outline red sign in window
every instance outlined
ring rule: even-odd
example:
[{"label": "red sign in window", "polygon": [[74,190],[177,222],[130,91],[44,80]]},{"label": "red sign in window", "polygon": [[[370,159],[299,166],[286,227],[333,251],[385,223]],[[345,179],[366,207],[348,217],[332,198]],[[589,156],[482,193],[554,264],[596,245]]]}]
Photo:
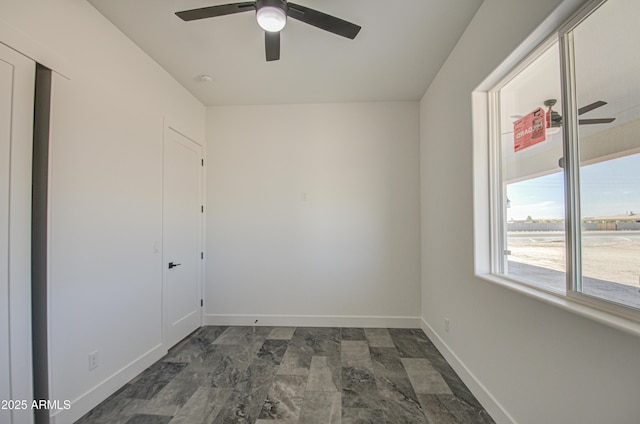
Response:
[{"label": "red sign in window", "polygon": [[514,122],[514,150],[517,152],[546,140],[546,113],[543,108],[537,108],[536,110]]}]

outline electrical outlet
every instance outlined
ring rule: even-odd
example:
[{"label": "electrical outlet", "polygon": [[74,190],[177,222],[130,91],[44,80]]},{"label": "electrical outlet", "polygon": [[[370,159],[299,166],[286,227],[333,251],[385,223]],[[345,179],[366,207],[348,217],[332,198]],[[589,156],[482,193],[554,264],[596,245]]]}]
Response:
[{"label": "electrical outlet", "polygon": [[450,329],[450,322],[449,318],[445,318],[444,324],[444,328],[445,332],[449,333]]},{"label": "electrical outlet", "polygon": [[98,367],[98,351],[94,351],[94,352],[89,353],[88,359],[89,371],[93,370]]}]

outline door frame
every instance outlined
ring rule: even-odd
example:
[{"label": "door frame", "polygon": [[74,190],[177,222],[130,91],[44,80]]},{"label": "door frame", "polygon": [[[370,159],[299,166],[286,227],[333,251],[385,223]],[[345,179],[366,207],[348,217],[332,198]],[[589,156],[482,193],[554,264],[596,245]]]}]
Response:
[{"label": "door frame", "polygon": [[[205,150],[204,144],[187,135],[165,119],[163,127],[162,148],[162,200],[162,235],[161,268],[162,272],[161,276],[162,280],[162,317],[161,321],[162,335],[162,342],[166,349],[170,349],[173,345],[167,346],[168,342],[166,320],[166,309],[167,305],[166,298],[165,259],[164,209],[164,192],[165,148],[169,132],[172,131],[180,135],[199,147],[203,165],[198,168],[198,186],[197,190],[199,203],[202,205],[202,213],[197,221],[198,247],[197,251],[201,252],[201,257],[196,259],[198,266],[196,267],[198,284],[198,291],[200,295],[200,299],[204,302],[204,266],[205,248],[204,244],[205,218],[206,209],[204,193],[205,187],[205,166],[204,162]],[[204,306],[200,306],[199,321],[201,327],[204,323]]]}]

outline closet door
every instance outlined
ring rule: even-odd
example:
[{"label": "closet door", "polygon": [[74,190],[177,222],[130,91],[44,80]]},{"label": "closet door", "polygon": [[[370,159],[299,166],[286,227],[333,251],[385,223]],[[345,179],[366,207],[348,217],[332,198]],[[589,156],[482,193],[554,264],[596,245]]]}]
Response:
[{"label": "closet door", "polygon": [[35,63],[29,59],[0,43],[0,376],[0,399],[7,402],[6,409],[0,409],[0,423],[33,423],[31,405],[32,396],[31,327],[31,280],[30,276],[31,216],[31,190],[33,106],[35,73]]},{"label": "closet door", "polygon": [[164,341],[169,348],[199,327],[202,322],[201,251],[202,215],[202,147],[171,128],[166,128],[164,146],[163,197],[163,245],[164,269],[163,273]]}]

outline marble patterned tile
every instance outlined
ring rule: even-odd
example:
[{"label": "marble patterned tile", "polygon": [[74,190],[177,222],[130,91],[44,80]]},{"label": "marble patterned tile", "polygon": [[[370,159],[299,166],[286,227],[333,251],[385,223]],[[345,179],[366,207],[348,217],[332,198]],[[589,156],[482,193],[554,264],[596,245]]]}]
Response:
[{"label": "marble patterned tile", "polygon": [[[382,406],[384,419],[385,423],[401,423],[424,424],[430,424],[422,410],[422,408],[419,402],[411,399],[400,400],[383,398],[381,402]],[[440,424],[437,420],[434,422]]]},{"label": "marble patterned tile", "polygon": [[221,334],[227,330],[228,326],[204,326],[199,329],[196,335],[199,338],[212,342],[218,338]]},{"label": "marble patterned tile", "polygon": [[370,347],[370,351],[373,370],[376,377],[383,377],[408,378],[406,371],[395,348],[381,347]]},{"label": "marble patterned tile", "polygon": [[428,337],[422,329],[416,328],[412,328],[414,329],[410,329],[410,330],[419,340],[432,344],[431,340]]},{"label": "marble patterned tile", "polygon": [[172,419],[171,424],[186,424],[199,423],[206,424],[213,423],[225,404],[232,391],[231,389],[221,389],[206,387],[200,387],[190,398],[185,404],[183,408]]},{"label": "marble patterned tile", "polygon": [[154,402],[155,398],[151,400],[139,399],[134,399],[123,411],[123,415],[130,416],[137,414],[147,414],[151,415],[176,416],[182,407],[181,405],[165,404]]},{"label": "marble patterned tile", "polygon": [[216,422],[227,423],[245,422],[252,423],[256,420],[263,406],[269,390],[274,380],[278,368],[276,366],[256,365],[251,365],[245,370],[236,383],[234,388],[225,405],[217,418]]},{"label": "marble patterned tile", "polygon": [[411,358],[423,358],[427,357],[427,351],[433,346],[430,342],[420,337],[411,329],[388,329],[389,333],[399,353],[400,357]]},{"label": "marble patterned tile", "polygon": [[382,347],[395,348],[394,344],[387,329],[381,328],[364,328],[365,335],[370,347]]},{"label": "marble patterned tile", "polygon": [[356,408],[342,408],[342,424],[375,424],[384,423],[384,414],[382,409]]},{"label": "marble patterned tile", "polygon": [[291,340],[295,331],[296,327],[276,327],[271,330],[271,332],[267,335],[267,339],[286,340]]},{"label": "marble patterned tile", "polygon": [[427,394],[419,394],[418,396],[423,410],[429,422],[447,424],[457,424],[457,420],[451,411],[449,411],[445,404],[440,398],[442,396]]},{"label": "marble patterned tile", "polygon": [[493,421],[445,359],[420,329],[304,328],[282,327],[234,327],[213,326],[200,328],[169,351],[166,356],[139,375],[79,420],[76,424],[152,424],[156,423],[187,424],[312,424],[395,423],[493,424]]},{"label": "marble patterned tile", "polygon": [[134,383],[130,385],[122,391],[121,395],[124,397],[142,399],[151,399],[161,390],[177,375],[189,364],[183,363],[170,363],[161,361],[156,363],[146,370],[136,379]]},{"label": "marble patterned tile", "polygon": [[167,424],[171,421],[172,417],[162,416],[158,415],[140,414],[136,414],[128,419],[125,424]]},{"label": "marble patterned tile", "polygon": [[75,424],[82,424],[99,423],[97,424],[107,423],[111,421],[115,422],[119,421],[123,423],[131,417],[127,412],[131,405],[134,399],[123,397],[118,393],[113,395],[94,408],[78,420]]},{"label": "marble patterned tile", "polygon": [[301,407],[304,399],[305,389],[307,379],[303,376],[289,375],[276,375],[274,382],[270,388],[258,419],[270,419],[285,422],[297,423],[299,419]]},{"label": "marble patterned tile", "polygon": [[300,415],[299,423],[310,424],[340,424],[342,415],[341,396],[340,392],[306,392]]},{"label": "marble patterned tile", "polygon": [[365,341],[343,341],[341,343],[341,363],[342,367],[351,367],[367,369],[372,371],[372,365],[371,356],[368,343]]},{"label": "marble patterned tile", "polygon": [[426,416],[430,421],[456,424],[460,423],[467,424],[496,424],[493,420],[483,408],[477,408],[470,405],[453,395],[419,394],[419,399]]},{"label": "marble patterned tile", "polygon": [[349,367],[344,367],[342,370],[342,406],[346,408],[364,408],[375,409],[380,407],[380,397],[377,388],[374,375],[371,371],[365,369]]},{"label": "marble patterned tile", "polygon": [[296,424],[299,422],[297,421],[293,422],[293,421],[286,420],[266,419],[259,419],[255,421],[255,424]]},{"label": "marble patterned tile", "polygon": [[178,362],[183,363],[200,362],[203,354],[212,342],[205,338],[195,335],[195,336],[187,339],[171,349],[163,359],[166,362]]},{"label": "marble patterned tile", "polygon": [[198,389],[198,385],[193,381],[174,378],[152,398],[148,405],[152,408],[155,407],[161,407],[167,405],[174,405],[182,407],[196,391]]},{"label": "marble patterned tile", "polygon": [[280,365],[280,364],[288,346],[288,340],[272,339],[267,339],[260,348],[256,354],[256,357],[261,361],[273,365]]},{"label": "marble patterned tile", "polygon": [[258,341],[263,342],[272,330],[272,327],[229,327],[211,343],[218,345],[236,345],[248,343],[252,343]]},{"label": "marble patterned tile", "polygon": [[238,344],[242,342],[247,333],[247,327],[229,327],[221,333],[212,343],[216,345]]},{"label": "marble patterned tile", "polygon": [[289,375],[297,375],[308,376],[313,353],[311,349],[306,349],[299,347],[289,345],[283,357],[278,370],[278,374]]},{"label": "marble patterned tile", "polygon": [[399,377],[382,377],[376,376],[375,379],[379,394],[383,398],[402,401],[409,399],[418,403],[418,399],[414,389],[408,377],[401,378]]},{"label": "marble patterned tile", "polygon": [[452,394],[452,392],[440,373],[432,366],[428,359],[424,358],[402,358],[401,360],[416,393],[421,394]]},{"label": "marble patterned tile", "polygon": [[260,364],[251,364],[243,374],[234,389],[237,392],[246,393],[252,395],[263,392],[263,401],[275,378],[278,367]]},{"label": "marble patterned tile", "polygon": [[284,420],[272,419],[259,419],[255,421],[255,424],[298,424],[298,420],[294,421],[283,419]]},{"label": "marble patterned tile", "polygon": [[366,336],[364,328],[341,328],[341,341],[367,341]]},{"label": "marble patterned tile", "polygon": [[[295,423],[291,421],[283,420],[273,420],[269,418],[265,418],[265,419],[258,418],[255,423],[256,424],[293,424]],[[297,424],[298,421],[294,421]]]},{"label": "marble patterned tile", "polygon": [[214,382],[217,376],[214,369],[204,366],[199,363],[191,363],[179,374],[174,378],[177,380],[181,380],[193,382],[195,384],[199,387],[214,387]]},{"label": "marble patterned tile", "polygon": [[441,375],[453,393],[457,397],[476,408],[482,409],[482,407],[477,400],[462,381],[450,365],[435,347],[427,352],[427,357],[432,365]]},{"label": "marble patterned tile", "polygon": [[426,353],[426,357],[431,363],[434,368],[439,372],[443,374],[455,374],[454,370],[442,355],[435,349],[429,349]]},{"label": "marble patterned tile", "polygon": [[217,387],[232,387],[237,381],[237,377],[248,368],[255,359],[258,351],[261,346],[256,343],[252,344],[234,345],[213,345],[208,352],[207,359],[203,362],[203,366],[212,371],[213,379],[212,386]]},{"label": "marble patterned tile", "polygon": [[340,328],[314,328],[297,328],[291,340],[290,344],[299,348],[310,350],[316,356],[340,356]]},{"label": "marble patterned tile", "polygon": [[96,420],[92,419],[80,419],[73,424],[126,424],[131,417],[131,415],[124,416],[120,415],[115,415],[115,414],[107,419]]},{"label": "marble patterned tile", "polygon": [[341,385],[338,379],[339,377],[335,371],[337,367],[331,367],[330,362],[328,357],[320,356],[313,356],[311,362],[306,387],[306,391],[321,392],[339,392]]}]

